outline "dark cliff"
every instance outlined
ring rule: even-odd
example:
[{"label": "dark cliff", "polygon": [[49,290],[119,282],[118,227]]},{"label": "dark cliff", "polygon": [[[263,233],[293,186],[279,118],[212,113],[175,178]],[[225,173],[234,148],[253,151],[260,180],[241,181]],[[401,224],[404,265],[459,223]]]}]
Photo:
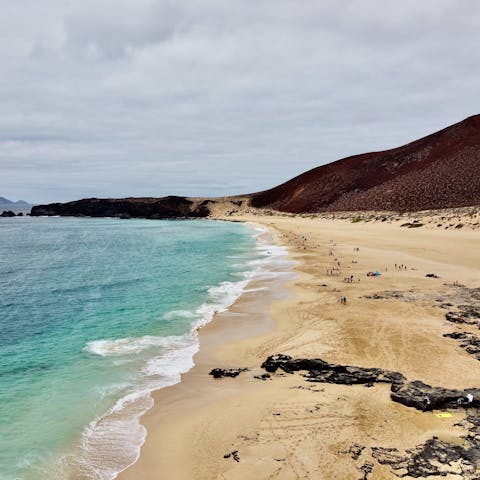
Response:
[{"label": "dark cliff", "polygon": [[140,198],[106,199],[91,198],[65,203],[56,203],[34,206],[31,211],[31,216],[41,216],[46,215],[102,217],[137,218],[162,219],[175,218],[199,218],[208,216],[210,212],[207,206],[207,201],[200,202],[191,200],[184,197],[169,196],[161,198]]}]

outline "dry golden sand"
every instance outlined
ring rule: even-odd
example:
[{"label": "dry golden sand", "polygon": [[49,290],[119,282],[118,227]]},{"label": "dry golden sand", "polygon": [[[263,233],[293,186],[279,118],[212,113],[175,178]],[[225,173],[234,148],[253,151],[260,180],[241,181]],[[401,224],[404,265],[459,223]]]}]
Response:
[{"label": "dry golden sand", "polygon": [[[327,479],[358,480],[364,477],[358,468],[369,460],[374,466],[368,480],[397,478],[388,465],[380,465],[371,456],[371,446],[410,448],[435,435],[451,442],[461,443],[462,428],[453,425],[465,416],[456,411],[451,418],[439,418],[430,412],[421,412],[390,401],[388,385],[377,385],[371,388],[305,382],[300,374],[288,375],[275,374],[271,380],[263,381],[252,378],[260,373],[259,365],[269,355],[275,353],[322,358],[327,361],[369,367],[379,367],[401,372],[410,380],[419,379],[431,385],[460,388],[479,386],[480,362],[469,355],[453,340],[441,336],[453,329],[445,320],[445,311],[435,306],[435,299],[449,293],[444,283],[459,281],[469,287],[480,287],[479,231],[416,228],[407,229],[395,224],[281,216],[257,216],[244,214],[237,219],[263,224],[271,230],[277,242],[288,247],[291,258],[297,261],[296,276],[288,285],[287,295],[275,281],[262,284],[268,289],[244,294],[229,313],[218,317],[200,332],[201,350],[195,359],[196,367],[183,376],[181,384],[155,392],[155,407],[141,419],[149,431],[139,461],[119,476],[122,480],[185,479]],[[233,378],[215,380],[207,374],[212,367],[248,367],[252,370]],[[377,300],[362,297],[387,290],[407,292],[413,301],[392,298]],[[364,446],[363,454],[355,461],[348,451],[354,443]],[[340,277],[326,276],[336,257],[340,263]],[[379,278],[366,277],[366,272],[377,270],[383,272]],[[239,462],[223,455],[238,449]],[[359,283],[343,283],[343,277],[361,278]],[[426,279],[425,273],[436,273],[440,279]],[[395,270],[394,263],[407,265],[407,270]],[[348,297],[346,306],[339,303],[340,295]],[[456,475],[442,478],[462,478]]]}]

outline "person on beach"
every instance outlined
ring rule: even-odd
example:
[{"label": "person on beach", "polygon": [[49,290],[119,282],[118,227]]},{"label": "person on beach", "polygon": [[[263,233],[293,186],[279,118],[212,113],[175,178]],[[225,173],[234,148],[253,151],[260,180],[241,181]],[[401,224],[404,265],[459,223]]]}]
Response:
[{"label": "person on beach", "polygon": [[431,401],[429,397],[427,396],[425,396],[422,401],[423,405],[425,410],[427,410],[431,404]]}]

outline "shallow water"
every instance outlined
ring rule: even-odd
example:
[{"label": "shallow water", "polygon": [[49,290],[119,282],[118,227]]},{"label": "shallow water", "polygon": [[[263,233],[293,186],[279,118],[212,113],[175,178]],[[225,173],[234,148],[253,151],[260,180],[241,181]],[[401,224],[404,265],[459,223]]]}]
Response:
[{"label": "shallow water", "polygon": [[152,405],[151,390],[179,382],[181,374],[193,366],[192,357],[198,348],[196,328],[211,320],[215,312],[229,307],[241,293],[252,276],[261,271],[266,261],[277,253],[267,246],[258,247],[253,229],[242,224],[206,221],[166,221],[27,217],[27,218],[0,219],[0,479],[48,479],[76,477],[101,480],[114,478],[117,472],[134,461],[146,433],[137,418]]}]

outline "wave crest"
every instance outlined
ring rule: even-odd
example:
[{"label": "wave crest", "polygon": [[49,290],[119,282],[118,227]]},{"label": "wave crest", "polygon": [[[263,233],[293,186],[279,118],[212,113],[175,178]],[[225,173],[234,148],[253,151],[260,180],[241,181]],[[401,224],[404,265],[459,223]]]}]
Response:
[{"label": "wave crest", "polygon": [[106,356],[124,355],[135,354],[151,348],[175,348],[178,346],[182,346],[184,342],[184,337],[178,336],[159,337],[157,336],[142,336],[144,337],[134,338],[105,339],[88,342],[84,350],[89,353],[105,357]]}]

